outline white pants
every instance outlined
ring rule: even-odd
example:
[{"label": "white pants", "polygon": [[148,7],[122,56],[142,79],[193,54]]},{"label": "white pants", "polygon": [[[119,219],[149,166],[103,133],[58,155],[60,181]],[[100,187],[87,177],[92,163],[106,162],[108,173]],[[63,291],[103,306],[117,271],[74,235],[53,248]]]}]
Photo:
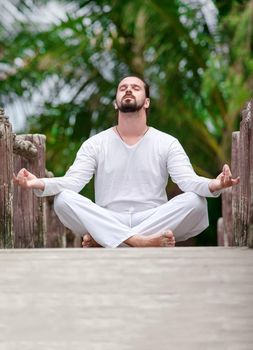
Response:
[{"label": "white pants", "polygon": [[54,207],[56,213],[62,223],[76,234],[83,236],[87,231],[102,247],[116,247],[126,240],[130,237],[137,234],[146,235],[172,230],[174,234],[176,241],[183,241],[202,232],[208,225],[208,216],[206,199],[188,191],[173,198],[166,203],[158,207],[139,212],[117,212],[106,209],[99,206],[83,196],[70,190],[64,190],[55,196]]}]

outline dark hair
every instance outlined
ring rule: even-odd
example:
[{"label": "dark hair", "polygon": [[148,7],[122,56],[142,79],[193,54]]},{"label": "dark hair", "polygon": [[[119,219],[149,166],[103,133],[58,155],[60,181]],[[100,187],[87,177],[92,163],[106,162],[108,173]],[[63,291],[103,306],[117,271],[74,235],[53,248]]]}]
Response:
[{"label": "dark hair", "polygon": [[143,79],[137,76],[133,76],[139,79],[143,82],[145,91],[146,98],[150,98],[150,87],[148,83]]}]

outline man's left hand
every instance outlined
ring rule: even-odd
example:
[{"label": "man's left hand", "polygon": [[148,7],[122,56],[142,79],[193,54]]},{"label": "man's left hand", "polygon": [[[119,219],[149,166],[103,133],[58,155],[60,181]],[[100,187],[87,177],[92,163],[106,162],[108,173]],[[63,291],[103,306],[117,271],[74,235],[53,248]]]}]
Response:
[{"label": "man's left hand", "polygon": [[229,187],[233,186],[238,184],[240,180],[239,177],[238,177],[234,179],[232,178],[232,174],[228,165],[226,164],[225,164],[222,171],[217,177],[216,179],[212,180],[209,184],[209,188],[210,192],[215,192],[223,189]]}]

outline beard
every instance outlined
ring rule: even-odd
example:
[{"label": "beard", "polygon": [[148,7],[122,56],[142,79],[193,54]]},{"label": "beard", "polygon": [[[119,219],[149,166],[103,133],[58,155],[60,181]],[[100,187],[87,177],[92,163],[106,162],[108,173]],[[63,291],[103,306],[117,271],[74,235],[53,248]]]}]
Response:
[{"label": "beard", "polygon": [[[142,102],[144,103],[138,104],[137,103],[134,97],[130,95],[128,100],[127,96],[124,96],[120,103],[118,104],[117,102],[117,106],[120,112],[125,113],[130,113],[137,112],[143,108],[145,101]],[[131,97],[131,99],[129,98]]]}]

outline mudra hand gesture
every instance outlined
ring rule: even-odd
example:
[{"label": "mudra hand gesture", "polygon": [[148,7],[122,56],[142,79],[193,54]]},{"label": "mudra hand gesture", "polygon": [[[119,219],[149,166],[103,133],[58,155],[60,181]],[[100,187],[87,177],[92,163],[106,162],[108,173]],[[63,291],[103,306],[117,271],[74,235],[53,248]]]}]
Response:
[{"label": "mudra hand gesture", "polygon": [[43,190],[44,188],[44,182],[36,177],[34,174],[30,173],[27,169],[23,168],[18,172],[17,177],[14,173],[13,176],[13,182],[21,187],[25,189],[30,189],[28,188],[35,189],[39,189]]},{"label": "mudra hand gesture", "polygon": [[230,169],[228,165],[226,164],[225,164],[221,173],[214,179],[209,183],[209,188],[211,192],[215,192],[238,184],[240,180],[240,178],[239,177],[235,178],[232,178],[232,174]]}]

